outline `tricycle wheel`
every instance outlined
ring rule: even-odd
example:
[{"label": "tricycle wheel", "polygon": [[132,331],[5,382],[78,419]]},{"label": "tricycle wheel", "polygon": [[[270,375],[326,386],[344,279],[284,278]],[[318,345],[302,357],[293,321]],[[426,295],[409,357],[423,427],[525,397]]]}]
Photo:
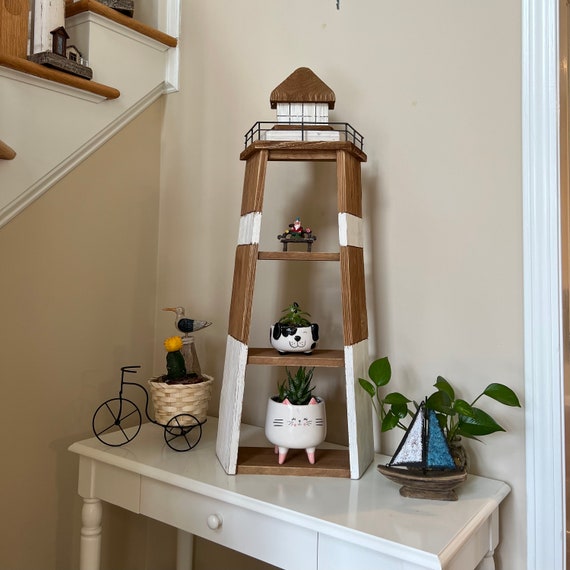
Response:
[{"label": "tricycle wheel", "polygon": [[188,451],[197,445],[201,438],[202,434],[202,425],[196,417],[190,414],[184,413],[171,418],[166,425],[164,429],[164,439],[168,446],[175,451],[182,452]]},{"label": "tricycle wheel", "polygon": [[[123,445],[133,440],[139,432],[142,422],[142,417],[139,408],[130,400],[123,398],[114,398],[106,401],[98,407],[94,414],[92,421],[92,428],[95,435],[101,442],[109,446],[118,447]],[[127,428],[134,428],[127,431]]]}]

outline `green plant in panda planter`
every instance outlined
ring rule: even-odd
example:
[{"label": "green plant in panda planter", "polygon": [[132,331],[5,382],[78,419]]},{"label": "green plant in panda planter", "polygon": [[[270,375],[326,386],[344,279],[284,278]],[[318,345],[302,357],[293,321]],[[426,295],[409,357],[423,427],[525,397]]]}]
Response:
[{"label": "green plant in panda planter", "polygon": [[319,324],[311,322],[308,318],[310,314],[303,310],[297,302],[293,302],[281,312],[285,313],[275,324],[270,327],[270,342],[272,346],[282,354],[294,352],[299,352],[310,354],[317,346],[319,339]]}]

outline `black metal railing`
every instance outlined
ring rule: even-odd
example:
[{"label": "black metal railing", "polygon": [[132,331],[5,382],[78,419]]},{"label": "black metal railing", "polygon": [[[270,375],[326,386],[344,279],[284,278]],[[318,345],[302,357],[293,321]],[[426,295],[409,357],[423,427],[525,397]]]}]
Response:
[{"label": "black metal railing", "polygon": [[[246,148],[255,141],[262,140],[286,140],[319,141],[334,140],[347,141],[351,142],[361,150],[363,150],[364,139],[362,135],[348,123],[342,122],[292,122],[259,121],[255,123],[249,131],[244,136]],[[300,134],[300,138],[286,138],[286,132]],[[333,136],[338,138],[327,137],[326,133],[336,133]],[[279,135],[268,137],[268,133],[280,133]]]}]

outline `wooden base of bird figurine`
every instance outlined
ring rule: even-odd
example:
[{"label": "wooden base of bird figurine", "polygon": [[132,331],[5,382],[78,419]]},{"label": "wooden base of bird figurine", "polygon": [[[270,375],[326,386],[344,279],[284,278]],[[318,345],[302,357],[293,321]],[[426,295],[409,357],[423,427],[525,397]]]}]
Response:
[{"label": "wooden base of bird figurine", "polygon": [[194,373],[200,376],[202,375],[201,368],[195,347],[194,338],[190,336],[182,338],[183,345],[181,351],[185,362],[186,370],[190,373]]}]

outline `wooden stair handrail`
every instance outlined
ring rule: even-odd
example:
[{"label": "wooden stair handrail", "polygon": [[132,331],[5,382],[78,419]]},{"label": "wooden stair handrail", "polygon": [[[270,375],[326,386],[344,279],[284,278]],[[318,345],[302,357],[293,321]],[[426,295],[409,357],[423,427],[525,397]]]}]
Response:
[{"label": "wooden stair handrail", "polygon": [[76,2],[72,0],[66,0],[65,16],[67,18],[86,11],[96,13],[118,23],[149,37],[169,47],[176,47],[178,43],[177,38],[155,29],[115,10],[95,0],[80,0]]},{"label": "wooden stair handrail", "polygon": [[120,91],[114,88],[61,71],[41,65],[26,59],[5,54],[0,54],[0,65],[21,72],[79,89],[90,92],[108,99],[117,99],[120,95]]},{"label": "wooden stair handrail", "polygon": [[9,146],[1,140],[0,141],[0,159],[5,160],[11,160],[15,158],[16,154],[16,152]]}]

